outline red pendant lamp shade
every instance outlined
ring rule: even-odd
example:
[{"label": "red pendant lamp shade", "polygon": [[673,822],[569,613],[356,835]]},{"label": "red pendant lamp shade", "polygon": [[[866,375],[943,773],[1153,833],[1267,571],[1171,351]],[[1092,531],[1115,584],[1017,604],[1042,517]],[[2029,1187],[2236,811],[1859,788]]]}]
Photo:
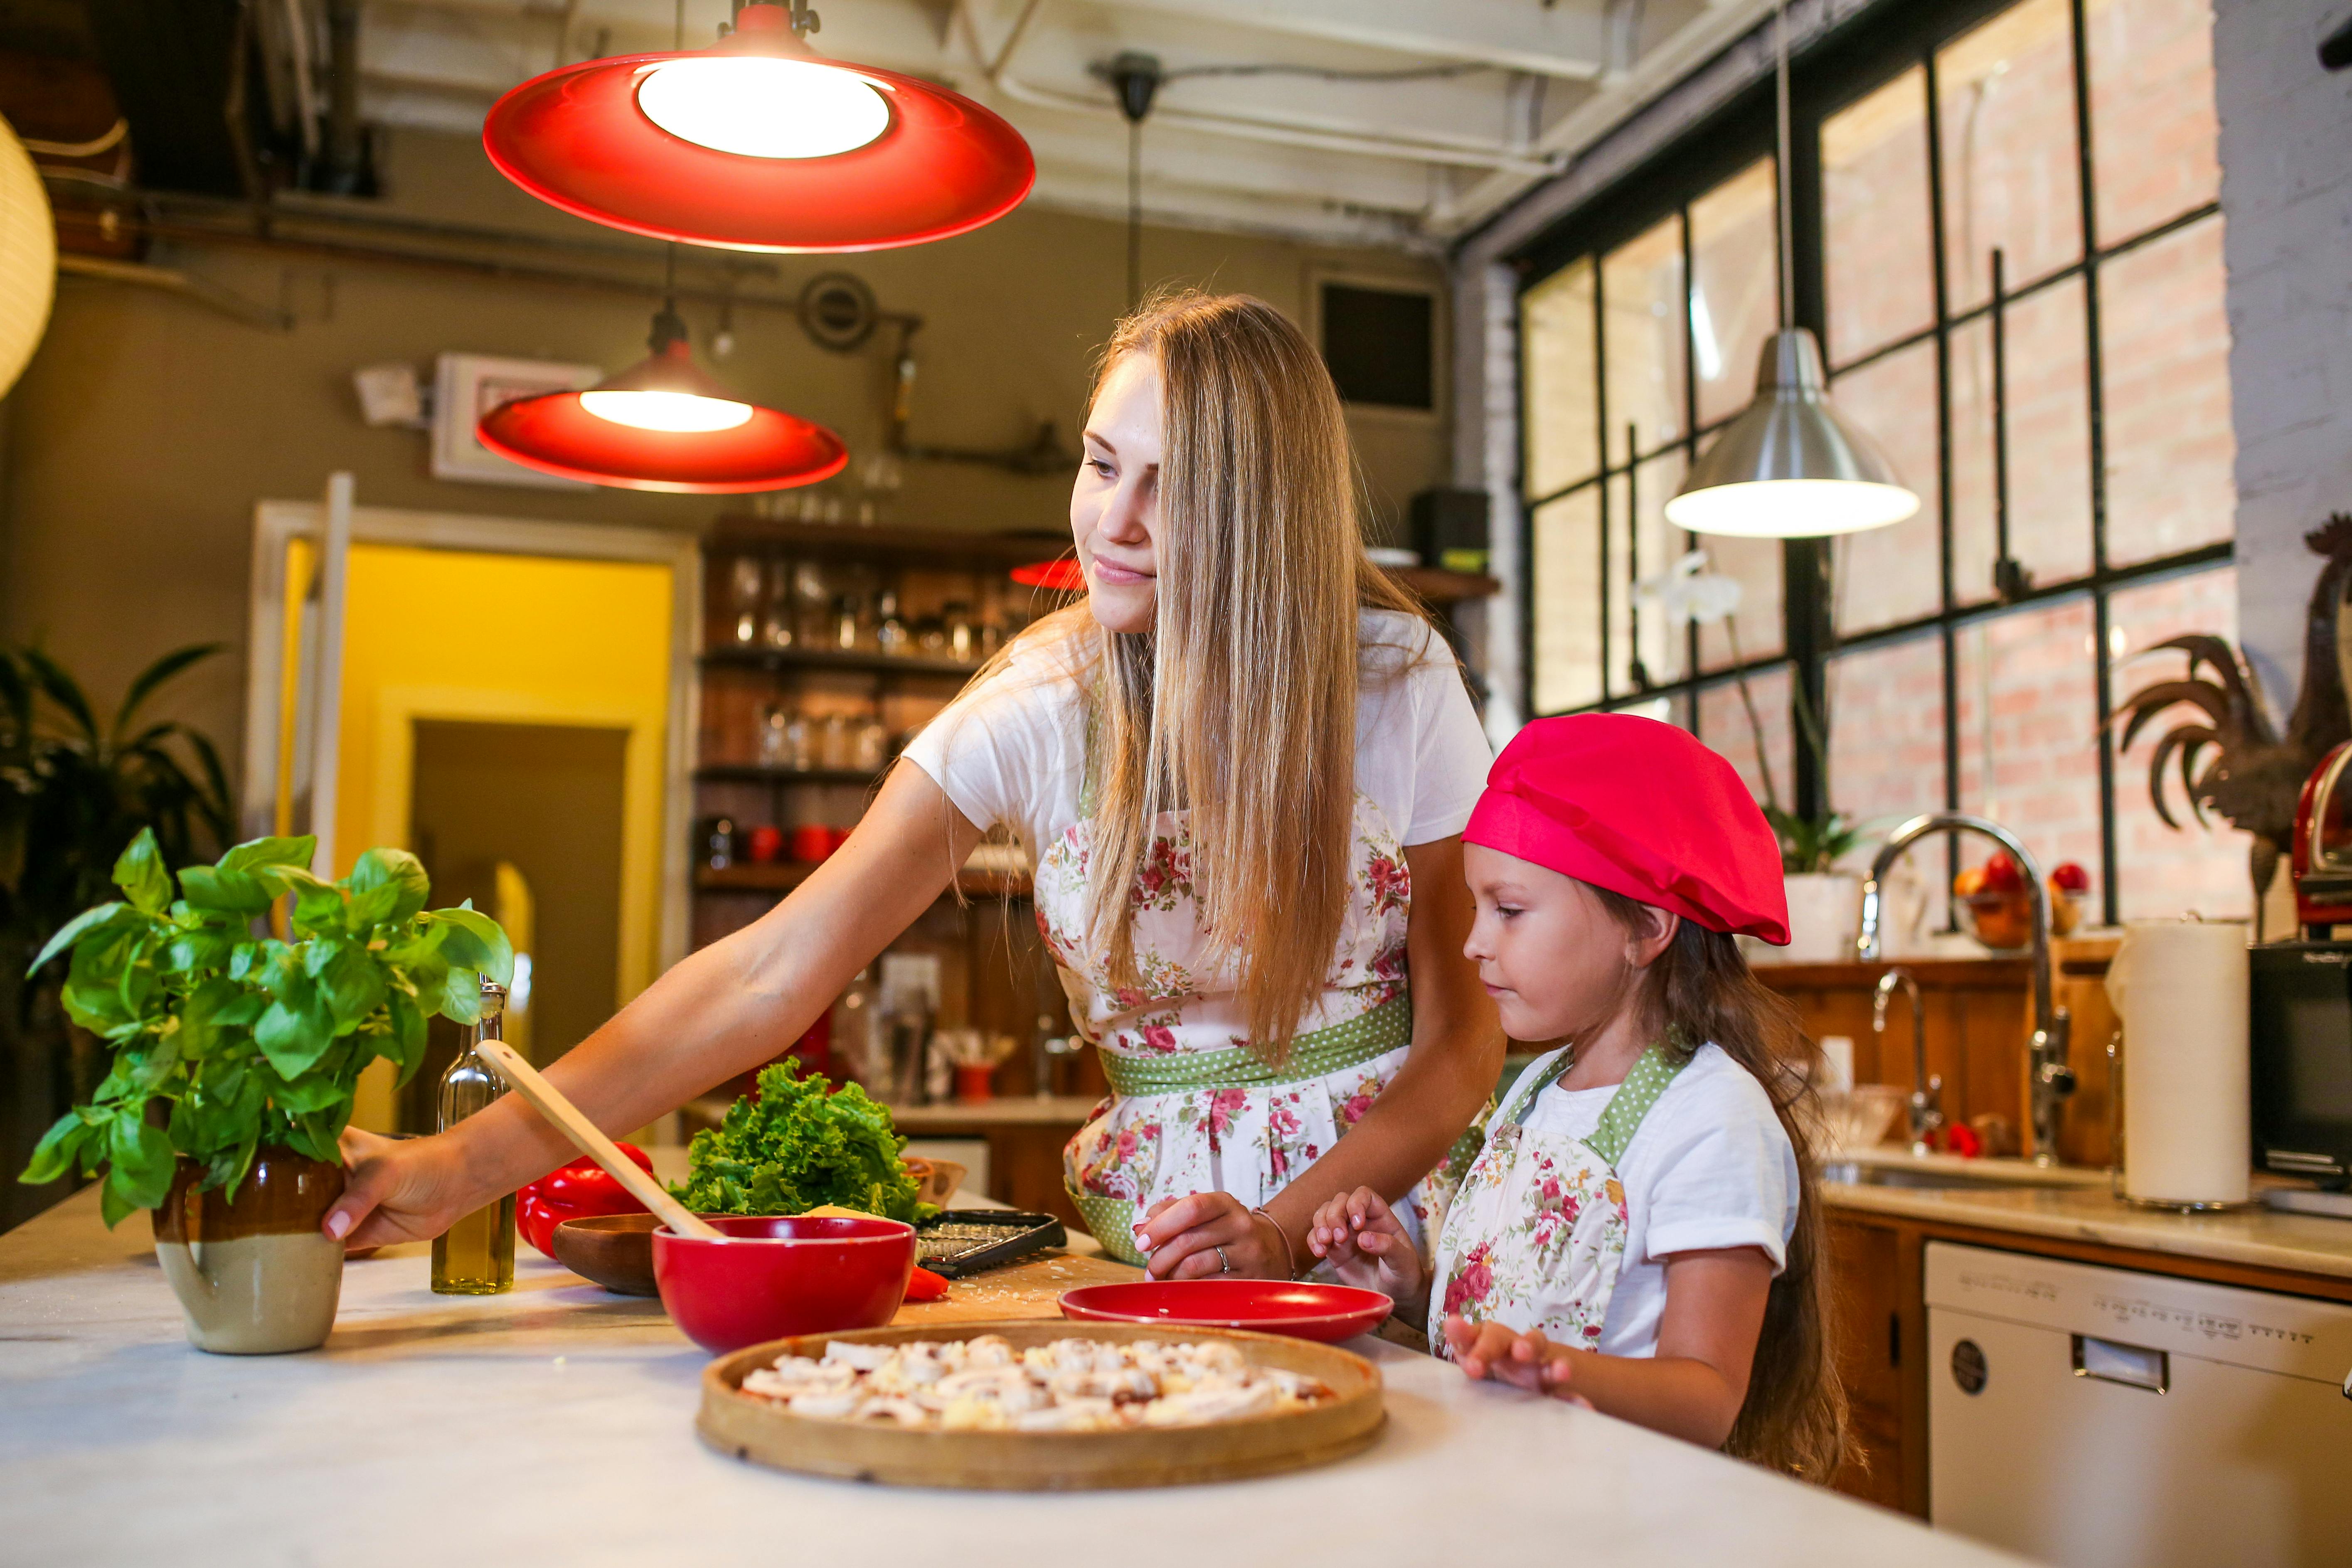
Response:
[{"label": "red pendant lamp shade", "polygon": [[1082,567],[1075,559],[1065,557],[1054,560],[1025,564],[1013,568],[1010,574],[1013,583],[1063,592],[1086,592],[1087,584]]},{"label": "red pendant lamp shade", "polygon": [[667,310],[657,317],[651,357],[583,392],[560,392],[513,399],[488,412],[477,426],[480,442],[502,457],[543,472],[605,486],[680,493],[736,493],[777,489],[816,482],[839,472],[846,464],[846,446],[832,430],[777,409],[749,403],[694,363],[681,322]]},{"label": "red pendant lamp shade", "polygon": [[833,62],[801,42],[784,6],[753,3],[739,12],[734,32],[709,49],[586,60],[530,79],[500,98],[485,120],[484,142],[492,163],[522,188],[557,207],[598,223],[646,236],[711,247],[781,252],[854,251],[910,245],[955,236],[991,222],[1018,205],[1034,183],[1034,163],[1027,144],[1006,121],[967,98],[917,78]]}]

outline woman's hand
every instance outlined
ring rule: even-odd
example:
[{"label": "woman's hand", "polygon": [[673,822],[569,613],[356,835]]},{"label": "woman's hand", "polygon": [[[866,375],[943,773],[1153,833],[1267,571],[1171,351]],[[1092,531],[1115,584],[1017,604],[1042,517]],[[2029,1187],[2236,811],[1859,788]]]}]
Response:
[{"label": "woman's hand", "polygon": [[349,1127],[341,1137],[341,1152],[348,1172],[345,1191],[323,1218],[321,1228],[328,1236],[342,1237],[350,1248],[364,1248],[436,1237],[457,1220],[501,1194],[481,1192],[469,1175],[452,1134],[396,1141]]},{"label": "woman's hand", "polygon": [[1160,1200],[1135,1227],[1135,1243],[1147,1256],[1147,1272],[1154,1279],[1193,1279],[1223,1274],[1287,1280],[1293,1275],[1288,1245],[1270,1217],[1252,1211],[1230,1194],[1220,1191]]},{"label": "woman's hand", "polygon": [[1329,1261],[1341,1283],[1379,1291],[1407,1305],[1422,1298],[1426,1287],[1425,1272],[1414,1243],[1389,1204],[1370,1187],[1360,1187],[1350,1194],[1338,1194],[1327,1201],[1315,1215],[1307,1237],[1307,1248],[1318,1258]]},{"label": "woman's hand", "polygon": [[1442,1328],[1454,1359],[1469,1377],[1495,1381],[1530,1392],[1542,1393],[1590,1409],[1591,1404],[1573,1389],[1576,1351],[1551,1342],[1539,1331],[1521,1333],[1496,1322],[1474,1323],[1458,1314],[1449,1314]]}]

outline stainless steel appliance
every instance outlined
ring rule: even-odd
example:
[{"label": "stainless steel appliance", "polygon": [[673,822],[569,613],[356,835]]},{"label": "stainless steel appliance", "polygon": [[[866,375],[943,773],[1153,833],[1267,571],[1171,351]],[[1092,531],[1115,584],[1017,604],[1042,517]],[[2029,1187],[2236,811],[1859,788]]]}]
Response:
[{"label": "stainless steel appliance", "polygon": [[2352,1306],[1933,1241],[1927,1247],[1930,1515],[1934,1524],[2063,1568],[2341,1568],[2352,1549],[2352,1490],[2344,1475],[2352,1453]]},{"label": "stainless steel appliance", "polygon": [[2342,1187],[2352,1175],[2352,943],[2301,942],[2256,945],[2251,949],[2251,1079],[2254,1153],[2259,1166],[2278,1173],[2305,1177],[2329,1187]]}]

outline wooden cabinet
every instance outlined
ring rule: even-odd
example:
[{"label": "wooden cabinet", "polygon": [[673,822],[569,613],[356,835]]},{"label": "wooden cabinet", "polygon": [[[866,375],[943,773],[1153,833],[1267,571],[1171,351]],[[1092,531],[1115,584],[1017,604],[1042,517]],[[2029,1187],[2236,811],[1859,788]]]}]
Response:
[{"label": "wooden cabinet", "polygon": [[1927,1243],[1937,1240],[2289,1294],[2352,1302],[2352,1279],[2034,1236],[1987,1227],[1869,1213],[1831,1205],[1827,1254],[1833,1303],[1832,1358],[1847,1392],[1850,1406],[1850,1460],[1832,1480],[1840,1491],[1926,1519],[1930,1504],[1927,1407],[1929,1379],[1939,1370],[1927,1365],[1924,1268]]}]

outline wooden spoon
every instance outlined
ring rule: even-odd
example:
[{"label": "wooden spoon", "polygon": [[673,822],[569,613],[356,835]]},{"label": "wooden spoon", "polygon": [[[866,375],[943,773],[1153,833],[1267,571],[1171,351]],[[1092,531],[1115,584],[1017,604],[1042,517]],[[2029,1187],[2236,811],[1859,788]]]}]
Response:
[{"label": "wooden spoon", "polygon": [[656,1179],[625,1156],[615,1144],[506,1042],[484,1038],[476,1048],[520,1097],[664,1222],[676,1234],[708,1240],[726,1240],[724,1234],[677,1203]]}]

